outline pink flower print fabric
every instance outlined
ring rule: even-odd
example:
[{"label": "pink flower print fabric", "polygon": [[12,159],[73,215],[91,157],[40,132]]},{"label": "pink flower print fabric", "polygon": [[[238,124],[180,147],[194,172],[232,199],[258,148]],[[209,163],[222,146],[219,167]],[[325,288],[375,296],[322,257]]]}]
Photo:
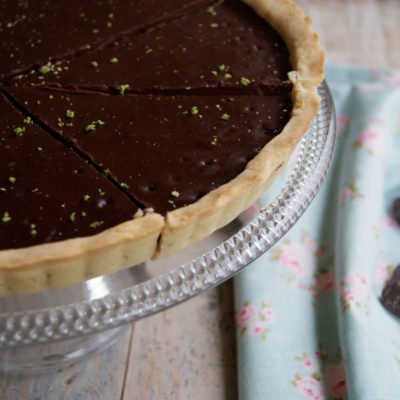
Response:
[{"label": "pink flower print fabric", "polygon": [[[311,399],[326,399],[343,400],[347,398],[347,388],[345,368],[344,362],[341,358],[340,350],[336,357],[337,364],[330,364],[327,355],[325,351],[325,357],[314,358],[309,356],[305,353],[300,357],[296,356],[294,360],[300,363],[302,368],[295,373],[295,377],[290,382],[304,398]],[[316,351],[315,354],[321,354],[320,351]]]},{"label": "pink flower print fabric", "polygon": [[271,325],[275,320],[275,311],[270,307],[270,303],[269,299],[264,299],[258,308],[254,305],[246,301],[243,306],[239,310],[236,317],[237,325],[240,336],[246,335],[251,336],[256,336],[263,340],[267,338],[267,333],[271,331]]},{"label": "pink flower print fabric", "polygon": [[302,246],[296,243],[289,243],[282,246],[280,255],[279,260],[285,269],[292,274],[298,276],[307,276],[312,275],[315,267],[315,264],[311,253]]},{"label": "pink flower print fabric", "polygon": [[[235,300],[237,317],[239,400],[277,399],[359,400],[398,399],[400,391],[400,319],[385,309],[380,299],[383,287],[400,261],[400,226],[393,220],[391,206],[400,193],[400,71],[373,71],[366,69],[329,66],[327,80],[333,93],[337,114],[337,142],[333,162],[327,177],[318,195],[295,226],[272,248],[242,272],[235,280]],[[259,200],[260,206],[271,201],[267,193]]]}]

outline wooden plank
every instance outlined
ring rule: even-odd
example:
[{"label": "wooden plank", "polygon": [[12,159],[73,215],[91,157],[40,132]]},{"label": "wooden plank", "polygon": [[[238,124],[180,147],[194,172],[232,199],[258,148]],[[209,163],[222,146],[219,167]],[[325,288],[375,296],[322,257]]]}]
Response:
[{"label": "wooden plank", "polygon": [[184,400],[195,399],[237,399],[236,368],[236,354],[232,280],[219,287],[181,305],[136,323],[123,400],[140,399],[180,399]]},{"label": "wooden plank", "polygon": [[400,54],[398,40],[400,32],[399,26],[400,8],[399,1],[393,0],[297,0],[297,2],[312,19],[314,28],[319,34],[321,45],[325,52],[327,63],[352,64],[375,68],[382,68],[389,67],[400,68]]}]

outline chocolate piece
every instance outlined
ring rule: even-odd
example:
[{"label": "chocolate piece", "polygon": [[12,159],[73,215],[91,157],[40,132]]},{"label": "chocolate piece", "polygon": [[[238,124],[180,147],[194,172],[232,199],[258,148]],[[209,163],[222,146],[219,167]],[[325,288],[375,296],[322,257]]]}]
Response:
[{"label": "chocolate piece", "polygon": [[393,203],[391,211],[391,213],[395,221],[400,225],[400,198],[397,198]]},{"label": "chocolate piece", "polygon": [[110,182],[74,153],[33,123],[31,118],[22,116],[0,93],[0,158],[1,162],[0,177],[0,249],[7,249],[24,247],[76,237],[92,235],[131,218],[138,208]]},{"label": "chocolate piece", "polygon": [[[6,0],[0,3],[0,52],[2,59],[0,70],[0,78],[47,62],[50,57],[58,59],[63,56],[85,50],[96,44],[119,35],[124,32],[135,32],[163,21],[181,12],[187,11],[191,6],[205,3],[205,0],[178,0],[168,1],[146,0],[125,1],[121,0],[108,1],[96,0],[28,0],[24,1]],[[48,68],[41,70],[45,74]]]},{"label": "chocolate piece", "polygon": [[225,88],[237,88],[238,93],[248,92],[252,86],[267,85],[281,85],[283,81],[287,81],[287,73],[291,70],[288,53],[283,41],[276,32],[249,7],[238,1],[229,1],[190,13],[163,26],[158,26],[145,33],[132,35],[113,45],[51,66],[45,75],[38,71],[19,78],[16,83],[20,85],[43,83],[47,85],[55,84],[75,87],[107,90],[111,87],[118,91],[129,92],[144,92],[153,90],[200,89],[216,87]]},{"label": "chocolate piece", "polygon": [[157,212],[164,214],[168,211],[191,203],[237,176],[266,143],[279,133],[288,120],[292,106],[289,92],[284,91],[276,96],[163,96],[144,95],[118,96],[56,92],[35,88],[15,88],[10,91],[11,95],[31,113],[64,138],[76,146],[111,176],[138,201],[146,207],[152,207]]},{"label": "chocolate piece", "polygon": [[395,269],[389,281],[386,285],[381,296],[381,300],[384,305],[388,310],[392,312],[398,316],[400,316],[400,265],[395,268]]}]

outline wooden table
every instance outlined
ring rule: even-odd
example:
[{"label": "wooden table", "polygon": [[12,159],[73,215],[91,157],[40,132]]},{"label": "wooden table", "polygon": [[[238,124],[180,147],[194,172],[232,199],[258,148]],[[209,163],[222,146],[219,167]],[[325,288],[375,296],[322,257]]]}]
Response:
[{"label": "wooden table", "polygon": [[[233,300],[233,282],[229,281],[217,288],[181,305],[130,326],[116,344],[106,350],[80,362],[49,373],[21,374],[14,373],[0,374],[0,398],[6,400],[41,400],[45,399],[70,400],[86,400],[183,399],[237,399],[235,332]],[[400,68],[400,2],[396,0],[297,0],[301,7],[312,17],[315,29],[319,32],[322,46],[326,53],[327,63],[349,63],[373,67],[391,67]]]}]

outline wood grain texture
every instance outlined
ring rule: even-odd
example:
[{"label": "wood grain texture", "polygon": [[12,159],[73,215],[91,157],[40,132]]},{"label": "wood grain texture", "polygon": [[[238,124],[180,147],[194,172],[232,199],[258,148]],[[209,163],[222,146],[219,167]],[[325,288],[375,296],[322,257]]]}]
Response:
[{"label": "wood grain texture", "polygon": [[[42,374],[0,374],[0,398],[10,400],[65,400],[90,400],[94,399],[111,400],[194,399],[198,400],[221,399],[237,399],[235,333],[232,282],[227,283],[181,305],[136,323],[133,330],[129,329],[117,344],[105,351],[66,368]],[[296,0],[306,13],[312,17],[314,26],[318,32],[328,63],[353,64],[376,68],[385,67],[400,68],[400,2],[396,0]]]},{"label": "wood grain texture", "polygon": [[327,63],[350,64],[360,65],[373,68],[400,68],[399,24],[400,10],[400,4],[398,0],[295,0],[312,19],[314,28],[318,32],[323,50],[325,51]]},{"label": "wood grain texture", "polygon": [[215,289],[172,309],[136,323],[131,354],[129,362],[123,400],[140,399],[177,399],[181,400],[198,399],[237,399],[236,370],[236,354],[232,280]]}]

